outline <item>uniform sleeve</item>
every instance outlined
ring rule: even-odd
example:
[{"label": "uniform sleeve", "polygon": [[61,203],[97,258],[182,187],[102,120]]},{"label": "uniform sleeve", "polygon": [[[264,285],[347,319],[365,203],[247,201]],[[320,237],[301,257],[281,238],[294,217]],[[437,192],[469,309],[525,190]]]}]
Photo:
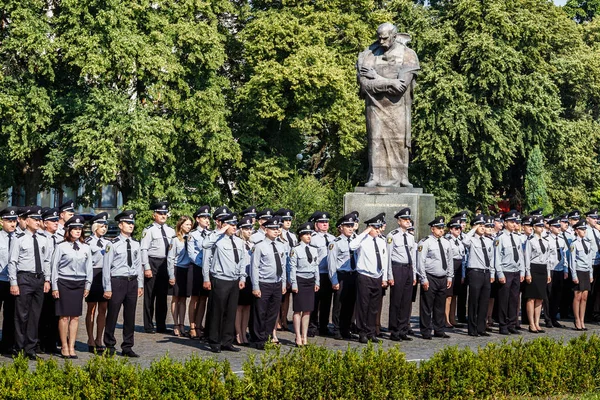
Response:
[{"label": "uniform sleeve", "polygon": [[202,260],[201,258],[202,252],[202,243],[199,243],[197,237],[196,239],[196,235],[190,235],[192,239],[187,248],[188,254],[188,255],[193,263],[199,266],[203,265],[202,264]]},{"label": "uniform sleeve", "polygon": [[202,243],[203,250],[204,249],[211,249],[214,244],[215,244],[219,237],[221,237],[225,234],[222,233],[214,232],[205,237]]},{"label": "uniform sleeve", "polygon": [[252,254],[251,261],[251,266],[250,273],[252,285],[252,291],[260,290],[259,281],[259,265],[261,257],[261,253],[260,246],[255,246]]},{"label": "uniform sleeve", "polygon": [[53,253],[53,256],[51,262],[51,274],[50,281],[53,292],[58,290],[57,279],[58,281],[58,264],[60,261],[62,254],[62,252],[59,245],[57,247]]},{"label": "uniform sleeve", "polygon": [[523,258],[524,262],[525,277],[531,277],[531,261],[532,249],[532,245],[530,239],[525,242],[524,250],[524,254]]},{"label": "uniform sleeve", "polygon": [[[287,288],[287,268],[282,268],[282,290]],[[285,264],[283,265],[287,265],[289,257],[286,255],[285,260]],[[287,254],[285,251],[284,252],[284,254]],[[282,244],[284,247],[286,246]]]},{"label": "uniform sleeve", "polygon": [[447,241],[447,246],[443,249],[445,249],[445,254],[447,262],[447,266],[448,266],[446,273],[447,273],[447,279],[451,282],[454,278],[453,257],[452,252],[451,245],[450,241]]},{"label": "uniform sleeve", "polygon": [[349,246],[350,250],[354,250],[353,251],[357,250],[360,246],[362,242],[366,237],[369,234],[366,232],[362,232],[362,233],[358,235],[353,239],[350,241]]},{"label": "uniform sleeve", "polygon": [[499,279],[504,279],[505,277],[503,271],[501,267],[501,238],[499,237],[494,240],[494,259],[493,257],[494,263],[494,268],[496,272],[498,280]]},{"label": "uniform sleeve", "polygon": [[242,243],[242,247],[237,250],[241,253],[240,261],[237,265],[238,270],[237,273],[239,277],[239,280],[245,282],[246,278],[246,268],[245,268],[249,260],[248,259],[248,252],[244,250],[246,249]]},{"label": "uniform sleeve", "polygon": [[138,280],[137,278],[138,285],[138,289],[143,289],[144,287],[144,268],[141,261],[141,257],[136,257],[134,261],[135,266],[137,271],[138,271]]},{"label": "uniform sleeve", "polygon": [[331,281],[332,285],[335,285],[339,283],[337,276],[338,262],[336,255],[338,251],[338,243],[339,242],[335,241],[330,244],[328,251],[327,259],[329,276]]},{"label": "uniform sleeve", "polygon": [[576,241],[573,241],[570,246],[570,250],[569,253],[570,257],[569,267],[572,277],[573,281],[578,280],[576,269],[576,256],[577,252],[576,245]]},{"label": "uniform sleeve", "polygon": [[210,269],[213,256],[213,250],[214,249],[210,248],[208,249],[204,249],[203,252],[202,268],[203,280],[205,282],[210,282]]},{"label": "uniform sleeve", "polygon": [[569,270],[570,261],[569,258],[569,249],[565,240],[561,238],[562,244],[561,249],[562,253],[563,267],[563,272],[568,274]]},{"label": "uniform sleeve", "polygon": [[[318,264],[316,262],[316,257],[313,258],[313,262],[315,281],[315,285],[320,287],[321,285],[320,280],[320,276]],[[312,253],[312,249],[310,247],[309,249]]]},{"label": "uniform sleeve", "polygon": [[151,232],[149,228],[145,228],[142,233],[142,238],[140,244],[141,263],[145,271],[151,269],[149,263],[148,254],[148,250],[150,246],[152,238]]},{"label": "uniform sleeve", "polygon": [[[168,252],[167,261],[167,269],[169,280],[174,279],[175,277],[174,273],[176,261],[177,259],[177,246],[179,239],[180,238],[174,237],[171,241],[170,247]],[[192,246],[187,246],[190,247]]]},{"label": "uniform sleeve", "polygon": [[416,269],[422,285],[428,282],[426,275],[425,268],[425,259],[428,249],[427,241],[423,241],[418,244],[416,255]]},{"label": "uniform sleeve", "polygon": [[86,250],[87,254],[85,266],[86,270],[86,277],[85,290],[90,290],[93,279],[93,266],[91,248],[88,246]]},{"label": "uniform sleeve", "polygon": [[[384,259],[380,260],[382,261],[382,266],[386,266],[389,265],[389,261],[390,255],[388,251],[387,250],[386,244],[384,239],[379,239],[382,243],[383,255]],[[388,268],[384,267],[382,269],[382,281],[386,283],[389,279],[388,278]]]},{"label": "uniform sleeve", "polygon": [[48,248],[47,254],[42,263],[43,273],[45,281],[50,282],[51,278],[51,267],[52,257],[55,251],[54,246],[53,247],[51,240],[50,242],[46,236],[46,243],[47,250]]},{"label": "uniform sleeve", "polygon": [[390,281],[394,280],[392,266],[392,257],[391,257],[394,244],[393,243],[393,234],[389,233],[386,238],[386,248],[388,256],[387,269],[387,276]]},{"label": "uniform sleeve", "polygon": [[114,257],[114,251],[113,244],[109,243],[106,247],[106,252],[103,259],[103,288],[105,292],[112,292],[111,283],[111,267]]},{"label": "uniform sleeve", "polygon": [[296,276],[297,267],[298,259],[297,250],[299,249],[297,249],[292,252],[290,258],[289,256],[290,262],[290,272],[289,279],[293,290],[297,290],[298,288]]},{"label": "uniform sleeve", "polygon": [[20,240],[14,238],[10,248],[9,257],[8,272],[10,284],[12,286],[17,286],[17,265],[20,248]]}]

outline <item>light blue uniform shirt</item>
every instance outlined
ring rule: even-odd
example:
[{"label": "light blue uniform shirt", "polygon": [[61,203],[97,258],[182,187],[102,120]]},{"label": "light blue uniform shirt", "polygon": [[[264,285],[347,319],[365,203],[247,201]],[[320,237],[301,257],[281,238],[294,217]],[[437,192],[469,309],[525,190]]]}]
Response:
[{"label": "light blue uniform shirt", "polygon": [[[314,277],[316,286],[320,286],[320,276],[317,261],[317,250],[303,242],[301,242],[295,247],[293,247],[290,253],[290,282],[293,289],[298,290],[297,277],[300,277],[306,279],[310,279]],[[307,251],[310,252],[312,258],[309,262]]]},{"label": "light blue uniform shirt", "polygon": [[51,283],[53,291],[58,290],[57,279],[74,280],[74,281],[85,280],[85,289],[89,290],[91,286],[93,277],[92,256],[90,248],[87,244],[78,242],[76,244],[79,249],[75,250],[75,243],[65,241],[57,245],[52,258],[51,269]]},{"label": "light blue uniform shirt", "polygon": [[9,244],[9,236],[12,237],[11,245],[15,238],[14,233],[9,233],[3,230],[0,230],[0,281],[9,282],[8,271],[8,266],[10,253]]},{"label": "light blue uniform shirt", "polygon": [[[573,281],[574,280],[578,279],[578,274],[589,273],[590,279],[593,279],[593,273],[592,262],[593,256],[589,239],[577,237],[570,245],[570,269]],[[583,241],[586,241],[587,252],[584,250]]]},{"label": "light blue uniform shirt", "polygon": [[92,256],[92,264],[93,268],[103,268],[103,261],[106,247],[110,242],[106,239],[100,238],[94,234],[86,239],[86,243],[90,248]]},{"label": "light blue uniform shirt", "polygon": [[[112,292],[111,277],[121,276],[126,277],[137,275],[138,288],[144,288],[144,274],[141,262],[140,245],[137,241],[132,238],[128,238],[121,233],[117,238],[113,239],[107,246],[103,262],[103,287],[105,292]],[[128,264],[127,240],[130,240],[132,263],[131,267]]]},{"label": "light blue uniform shirt", "polygon": [[[286,266],[287,262],[286,255],[286,247],[284,243],[277,239],[273,241],[265,237],[265,239],[255,244],[251,260],[251,281],[253,290],[260,290],[259,283],[282,283],[282,289],[286,289]],[[274,242],[282,264],[282,275],[278,277],[275,256],[272,243]]]},{"label": "light blue uniform shirt", "polygon": [[192,238],[188,235],[184,236],[184,241],[182,241],[176,236],[172,238],[171,243],[169,248],[169,252],[167,260],[167,268],[169,279],[174,279],[175,277],[174,271],[176,266],[183,268],[189,268],[192,263],[192,261],[189,255],[189,247],[191,247]]},{"label": "light blue uniform shirt", "polygon": [[[29,230],[25,230],[25,232],[16,236],[11,244],[9,264],[8,269],[9,280],[11,286],[17,286],[17,272],[28,272],[35,273],[34,239],[32,234]],[[48,246],[46,235],[39,232],[35,234],[37,239],[42,270],[45,280],[49,282],[51,277],[50,258],[52,251]]]}]

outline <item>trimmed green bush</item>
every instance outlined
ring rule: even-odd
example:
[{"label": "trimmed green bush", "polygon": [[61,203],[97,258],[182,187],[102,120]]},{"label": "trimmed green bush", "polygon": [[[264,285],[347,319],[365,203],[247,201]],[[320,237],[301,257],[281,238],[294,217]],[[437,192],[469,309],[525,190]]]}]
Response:
[{"label": "trimmed green bush", "polygon": [[476,352],[467,348],[448,347],[438,352],[430,359],[419,364],[407,361],[398,346],[388,349],[370,345],[363,348],[335,351],[316,346],[287,351],[271,346],[260,356],[250,355],[243,368],[244,376],[233,375],[228,361],[204,360],[194,355],[184,361],[174,361],[167,355],[145,369],[131,364],[125,359],[110,357],[95,357],[84,366],[78,368],[68,361],[61,366],[54,359],[37,362],[35,369],[30,369],[27,360],[21,357],[0,368],[0,399],[279,399],[486,399],[559,396],[587,394],[591,399],[600,386],[600,337],[583,335],[566,343],[547,338],[526,342],[522,340],[497,344],[491,343]]}]

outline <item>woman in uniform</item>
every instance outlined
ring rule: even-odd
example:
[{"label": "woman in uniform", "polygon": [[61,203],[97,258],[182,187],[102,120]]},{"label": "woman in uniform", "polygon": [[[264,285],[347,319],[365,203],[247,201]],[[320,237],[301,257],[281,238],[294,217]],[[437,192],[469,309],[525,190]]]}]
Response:
[{"label": "woman in uniform", "polygon": [[236,334],[236,343],[239,345],[248,345],[248,341],[246,333],[248,328],[250,313],[250,307],[253,300],[252,287],[249,275],[250,271],[250,265],[251,251],[253,243],[249,240],[252,234],[253,222],[253,218],[249,216],[245,216],[237,223],[238,230],[236,234],[244,241],[245,249],[248,253],[248,262],[246,266],[246,283],[244,289],[240,290],[238,301],[238,306],[236,314],[235,326]]},{"label": "woman in uniform", "polygon": [[549,263],[549,254],[550,245],[548,241],[542,237],[544,230],[544,221],[542,216],[534,216],[532,219],[533,233],[525,242],[524,256],[525,268],[525,283],[523,294],[524,299],[526,299],[526,309],[529,325],[529,332],[534,333],[542,333],[545,331],[539,326],[542,304],[547,297],[547,286],[550,282],[551,278],[551,267]]},{"label": "woman in uniform", "polygon": [[57,245],[52,258],[51,271],[51,278],[52,294],[55,300],[55,312],[59,319],[59,335],[61,342],[61,357],[77,359],[78,357],[75,352],[75,343],[79,317],[82,313],[83,298],[88,296],[93,278],[92,256],[90,248],[83,240],[82,230],[84,221],[83,216],[75,215],[65,223],[64,241]]},{"label": "woman in uniform", "polygon": [[586,236],[587,224],[585,220],[581,220],[573,226],[575,233],[575,239],[570,246],[570,270],[574,285],[573,289],[574,293],[573,306],[573,310],[575,318],[575,330],[587,330],[584,323],[584,319],[588,294],[591,289],[591,283],[593,283],[593,276],[591,242]]},{"label": "woman in uniform", "polygon": [[184,336],[185,332],[186,302],[191,293],[191,281],[188,285],[189,268],[193,265],[188,253],[188,248],[191,244],[188,235],[192,228],[193,223],[191,218],[185,215],[180,217],[176,225],[176,236],[172,238],[168,254],[167,263],[167,267],[169,278],[169,284],[174,286],[171,307],[174,324],[173,334],[176,336]]},{"label": "woman in uniform", "polygon": [[307,336],[310,317],[310,314],[314,307],[315,292],[319,291],[320,277],[317,261],[317,253],[316,249],[310,246],[311,236],[314,230],[313,224],[309,222],[300,226],[298,230],[299,244],[292,249],[290,253],[290,280],[293,296],[293,320],[294,330],[296,334],[296,346],[299,347],[307,344]]},{"label": "woman in uniform", "polygon": [[[106,349],[103,343],[103,337],[106,320],[107,304],[107,299],[103,298],[102,273],[103,261],[106,245],[110,242],[104,238],[108,227],[108,215],[105,211],[98,214],[91,219],[91,236],[85,241],[90,248],[92,257],[93,277],[92,283],[89,294],[85,299],[87,306],[86,318],[85,320],[86,324],[88,351],[92,353],[96,352],[101,353]],[[94,325],[96,321],[96,334],[94,337]]]}]

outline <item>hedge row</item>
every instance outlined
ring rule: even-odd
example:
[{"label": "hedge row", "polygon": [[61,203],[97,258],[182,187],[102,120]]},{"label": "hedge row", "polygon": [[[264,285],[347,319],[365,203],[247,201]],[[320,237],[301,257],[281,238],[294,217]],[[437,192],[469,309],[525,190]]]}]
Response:
[{"label": "hedge row", "polygon": [[82,367],[75,367],[69,361],[61,366],[54,360],[39,361],[34,369],[29,369],[28,362],[22,357],[0,368],[0,399],[194,399],[427,399],[512,398],[520,396],[553,396],[594,392],[600,385],[600,337],[583,335],[566,343],[543,337],[531,342],[518,341],[500,344],[489,344],[477,352],[451,347],[441,350],[430,359],[419,364],[407,361],[398,347],[385,350],[371,346],[357,350],[335,351],[313,346],[287,352],[272,347],[259,357],[251,356],[244,365],[244,375],[239,377],[232,372],[228,363],[201,359],[194,356],[184,362],[174,361],[166,356],[145,369],[118,358],[96,357]]}]

